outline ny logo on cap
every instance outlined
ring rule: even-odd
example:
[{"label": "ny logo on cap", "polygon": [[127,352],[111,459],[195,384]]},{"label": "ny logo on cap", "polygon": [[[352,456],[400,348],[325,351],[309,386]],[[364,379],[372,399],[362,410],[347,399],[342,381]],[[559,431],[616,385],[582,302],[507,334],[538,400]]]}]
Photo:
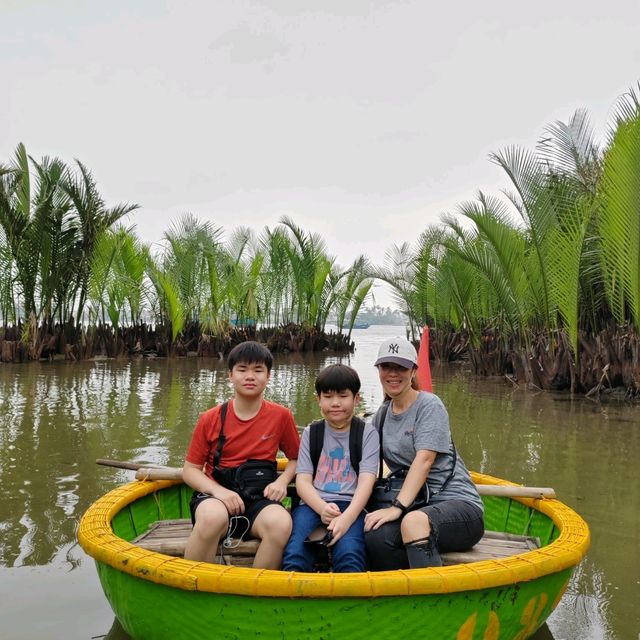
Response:
[{"label": "ny logo on cap", "polygon": [[397,354],[399,351],[399,345],[397,344],[390,344],[388,350],[389,353],[393,353]]}]

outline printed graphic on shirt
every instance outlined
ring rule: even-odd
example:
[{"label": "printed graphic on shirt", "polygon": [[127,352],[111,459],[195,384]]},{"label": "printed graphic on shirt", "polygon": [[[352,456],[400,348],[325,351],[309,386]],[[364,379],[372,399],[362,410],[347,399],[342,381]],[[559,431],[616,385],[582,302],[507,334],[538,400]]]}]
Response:
[{"label": "printed graphic on shirt", "polygon": [[324,492],[337,494],[346,493],[349,488],[357,481],[355,472],[351,467],[349,454],[343,447],[337,446],[327,455],[324,451],[321,453],[315,478],[315,484],[316,488]]}]

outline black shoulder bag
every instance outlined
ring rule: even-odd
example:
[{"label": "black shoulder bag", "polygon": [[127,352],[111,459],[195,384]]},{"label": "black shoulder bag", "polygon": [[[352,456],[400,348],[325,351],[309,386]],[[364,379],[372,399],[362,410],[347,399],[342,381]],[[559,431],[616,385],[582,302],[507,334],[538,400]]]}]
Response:
[{"label": "black shoulder bag", "polygon": [[226,437],[224,433],[224,426],[228,404],[227,400],[221,407],[220,418],[221,424],[216,451],[214,455],[213,476],[222,486],[238,493],[244,501],[253,501],[263,498],[264,489],[278,478],[277,467],[275,461],[250,459],[238,467],[232,468],[221,468],[219,464]]},{"label": "black shoulder bag", "polygon": [[[392,506],[392,502],[397,499],[409,469],[408,467],[403,467],[383,478],[383,427],[387,414],[391,409],[390,401],[386,403],[386,409],[382,414],[379,427],[380,457],[378,476],[366,508],[370,511],[386,508]],[[405,508],[406,512],[418,509],[427,505],[431,497],[429,487],[425,481],[411,504]],[[453,463],[451,472],[440,488],[437,493],[441,492],[453,477],[457,460],[457,453],[454,445]]]}]

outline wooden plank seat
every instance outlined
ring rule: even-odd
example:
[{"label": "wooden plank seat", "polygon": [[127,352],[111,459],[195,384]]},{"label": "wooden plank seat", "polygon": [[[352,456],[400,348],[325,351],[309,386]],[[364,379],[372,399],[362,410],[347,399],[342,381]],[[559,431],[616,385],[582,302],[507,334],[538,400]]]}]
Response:
[{"label": "wooden plank seat", "polygon": [[[539,548],[540,543],[538,538],[492,531],[486,531],[483,537],[472,549],[462,552],[449,552],[441,554],[445,565],[476,562],[482,560],[503,558]],[[152,524],[146,532],[134,539],[132,543],[149,550],[168,555],[182,557],[184,553],[186,542],[192,528],[191,521],[188,519],[161,520]],[[230,547],[222,547],[223,555],[217,557],[217,562],[242,566],[251,566],[258,544],[257,540],[244,541],[231,539]]]}]

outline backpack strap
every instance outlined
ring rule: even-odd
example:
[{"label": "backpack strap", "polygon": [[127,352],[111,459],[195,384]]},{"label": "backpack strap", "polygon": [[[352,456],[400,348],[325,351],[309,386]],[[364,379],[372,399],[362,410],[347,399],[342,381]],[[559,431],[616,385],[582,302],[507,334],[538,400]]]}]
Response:
[{"label": "backpack strap", "polygon": [[321,453],[324,440],[325,425],[325,421],[322,419],[312,422],[310,425],[310,457],[313,467],[313,478],[315,478],[318,464]]},{"label": "backpack strap", "polygon": [[[362,458],[363,436],[365,424],[363,420],[354,416],[351,422],[349,438],[350,463],[357,476],[359,473],[359,464]],[[313,478],[315,476],[324,441],[325,425],[325,420],[320,420],[310,423],[310,458],[313,465]]]},{"label": "backpack strap", "polygon": [[226,436],[224,434],[224,426],[228,407],[229,401],[225,401],[221,406],[220,413],[220,423],[221,423],[219,435],[218,437],[217,448],[214,455],[213,464],[213,469],[218,469],[224,444],[226,440]]},{"label": "backpack strap", "polygon": [[362,458],[363,436],[365,426],[365,422],[354,415],[351,422],[349,438],[350,461],[352,469],[354,469],[356,475],[359,475],[359,464]]}]

